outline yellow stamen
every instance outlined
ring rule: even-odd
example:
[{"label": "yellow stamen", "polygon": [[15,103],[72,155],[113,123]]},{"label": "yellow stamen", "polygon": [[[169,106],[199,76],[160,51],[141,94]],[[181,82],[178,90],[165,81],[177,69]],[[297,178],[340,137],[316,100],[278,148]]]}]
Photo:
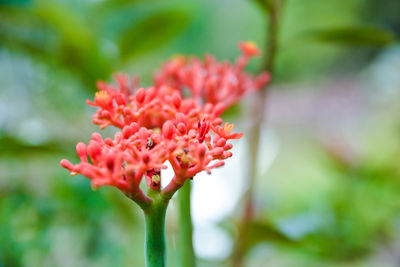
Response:
[{"label": "yellow stamen", "polygon": [[109,96],[108,95],[107,91],[103,90],[96,92],[95,95],[95,99],[100,100],[104,100],[108,99]]},{"label": "yellow stamen", "polygon": [[184,153],[181,158],[181,162],[184,164],[191,162],[190,161],[190,160],[186,153]]},{"label": "yellow stamen", "polygon": [[158,184],[159,184],[161,179],[160,180],[160,175],[155,174],[155,175],[152,176],[152,182]]},{"label": "yellow stamen", "polygon": [[234,124],[230,124],[226,122],[223,129],[224,129],[224,130],[226,134],[230,134],[232,131],[234,127]]}]

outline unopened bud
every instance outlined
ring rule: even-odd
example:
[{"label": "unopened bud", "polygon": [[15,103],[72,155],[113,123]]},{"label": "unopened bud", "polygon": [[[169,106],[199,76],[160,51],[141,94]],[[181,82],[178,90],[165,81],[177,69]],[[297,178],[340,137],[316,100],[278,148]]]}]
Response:
[{"label": "unopened bud", "polygon": [[96,160],[96,159],[101,153],[101,148],[99,144],[95,141],[91,140],[88,145],[87,150],[88,153],[91,158]]},{"label": "unopened bud", "polygon": [[122,131],[123,137],[124,139],[128,139],[132,134],[132,128],[129,126],[125,126]]},{"label": "unopened bud", "polygon": [[146,90],[143,88],[141,88],[137,90],[136,93],[136,101],[139,103],[143,103],[145,99],[146,95]]},{"label": "unopened bud", "polygon": [[212,152],[213,152],[213,154],[217,156],[222,154],[224,151],[224,149],[220,147],[215,147],[217,148],[214,148]]},{"label": "unopened bud", "polygon": [[99,133],[95,132],[91,135],[91,139],[98,142],[99,143],[103,143],[103,141],[102,137]]},{"label": "unopened bud", "polygon": [[250,57],[259,55],[260,53],[260,51],[257,46],[254,42],[243,42],[239,44],[239,47],[243,54]]},{"label": "unopened bud", "polygon": [[82,160],[86,159],[87,155],[87,149],[86,145],[82,142],[79,142],[76,146],[76,150],[77,154],[81,159]]},{"label": "unopened bud", "polygon": [[126,105],[126,102],[124,98],[121,94],[117,94],[115,98],[116,103],[119,105]]},{"label": "unopened bud", "polygon": [[225,146],[227,140],[224,138],[220,138],[219,140],[218,138],[217,145],[217,146],[221,147]]},{"label": "unopened bud", "polygon": [[114,143],[112,139],[110,138],[106,138],[104,141],[107,145],[112,146],[114,145]]},{"label": "unopened bud", "polygon": [[224,146],[224,150],[228,150],[232,149],[233,145],[230,143],[229,143]]},{"label": "unopened bud", "polygon": [[162,130],[163,136],[167,139],[172,139],[174,136],[176,130],[175,127],[172,122],[168,120],[163,125]]},{"label": "unopened bud", "polygon": [[140,128],[139,124],[135,122],[131,123],[130,125],[132,132],[132,134],[135,134]]},{"label": "unopened bud", "polygon": [[111,116],[109,111],[105,110],[101,111],[101,116],[105,118],[110,118]]},{"label": "unopened bud", "polygon": [[60,162],[60,164],[62,167],[67,169],[71,171],[73,168],[73,166],[71,162],[66,159],[62,159]]},{"label": "unopened bud", "polygon": [[182,101],[181,97],[178,92],[175,92],[172,97],[172,101],[176,109],[179,109],[180,106]]}]

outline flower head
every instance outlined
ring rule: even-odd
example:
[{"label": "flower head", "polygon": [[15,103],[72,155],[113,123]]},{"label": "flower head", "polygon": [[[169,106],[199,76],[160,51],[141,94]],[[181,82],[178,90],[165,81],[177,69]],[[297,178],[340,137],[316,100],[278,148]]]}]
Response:
[{"label": "flower head", "polygon": [[131,197],[142,194],[139,185],[144,176],[149,188],[158,191],[161,187],[161,169],[166,167],[166,162],[170,163],[175,174],[174,183],[181,186],[187,178],[191,178],[201,171],[209,172],[214,168],[224,165],[224,160],[232,156],[230,151],[232,145],[226,143],[231,139],[241,138],[241,134],[231,134],[234,125],[226,124],[222,127],[222,120],[219,116],[225,107],[223,103],[213,104],[209,103],[201,108],[193,98],[182,99],[180,93],[168,86],[162,86],[156,91],[154,87],[135,89],[129,87],[127,79],[119,80],[118,88],[101,82],[100,91],[95,94],[94,102],[88,101],[90,105],[99,107],[93,118],[93,122],[103,128],[109,125],[117,126],[120,130],[115,135],[113,139],[109,138],[103,139],[100,134],[94,133],[88,145],[78,143],[76,150],[81,162],[75,165],[64,159],[60,164],[70,171],[72,175],[81,174],[90,179],[94,188],[106,185],[114,186]]},{"label": "flower head", "polygon": [[[227,107],[234,104],[247,92],[258,90],[269,82],[269,73],[263,73],[255,77],[245,72],[244,69],[251,57],[258,55],[260,52],[254,43],[243,43],[239,45],[242,52],[234,64],[218,61],[208,54],[202,62],[196,57],[189,58],[178,56],[165,63],[162,69],[158,71],[154,77],[155,85],[147,88],[138,88],[138,79],[134,78],[130,81],[127,75],[119,74],[115,76],[116,84],[97,83],[98,90],[93,101],[87,100],[88,104],[98,108],[93,117],[93,123],[99,125],[102,129],[111,125],[120,129],[112,138],[104,138],[98,133],[93,133],[88,144],[78,143],[75,149],[80,160],[76,165],[65,159],[60,162],[61,166],[69,170],[72,175],[81,174],[89,178],[94,188],[106,185],[114,186],[143,206],[151,200],[142,191],[139,185],[144,177],[149,189],[158,190],[168,199],[190,178],[202,171],[210,173],[212,169],[224,165],[224,160],[232,156],[232,145],[229,140],[242,138],[242,133],[233,133],[234,124],[224,123],[220,116]],[[171,166],[175,175],[172,180],[165,188],[161,189],[161,169],[166,168],[168,162]],[[190,96],[186,97],[185,89],[189,91]]]}]

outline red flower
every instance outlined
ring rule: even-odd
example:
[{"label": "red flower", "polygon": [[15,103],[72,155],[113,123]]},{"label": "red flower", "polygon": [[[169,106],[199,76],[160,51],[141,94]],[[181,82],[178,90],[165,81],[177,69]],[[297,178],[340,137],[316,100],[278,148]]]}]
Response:
[{"label": "red flower", "polygon": [[[165,163],[169,161],[176,176],[168,187],[164,189],[166,194],[172,194],[188,179],[203,171],[210,173],[211,169],[222,166],[225,159],[231,157],[232,144],[227,144],[227,140],[240,138],[242,134],[231,134],[233,126],[228,124],[221,128],[222,120],[219,116],[224,108],[223,104],[207,104],[202,108],[192,99],[181,99],[180,94],[169,87],[161,87],[156,95],[154,88],[137,90],[134,97],[125,81],[120,82],[119,91],[110,86],[103,84],[100,91],[96,93],[94,101],[89,104],[100,107],[94,117],[94,122],[104,127],[108,125],[116,125],[123,130],[116,133],[113,139],[107,138],[103,140],[100,134],[94,133],[88,145],[79,142],[76,149],[81,162],[74,165],[67,160],[63,159],[60,164],[70,171],[72,175],[81,174],[90,179],[94,188],[106,185],[114,186],[133,199],[139,202],[147,199],[139,187],[142,178],[146,176],[146,181],[149,188],[155,190],[161,189],[161,169],[166,167]],[[103,116],[106,112],[110,116]]]}]

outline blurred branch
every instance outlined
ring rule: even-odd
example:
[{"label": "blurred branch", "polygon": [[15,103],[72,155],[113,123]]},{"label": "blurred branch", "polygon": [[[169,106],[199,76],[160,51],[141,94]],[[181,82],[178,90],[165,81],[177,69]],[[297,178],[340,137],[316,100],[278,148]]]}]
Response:
[{"label": "blurred branch", "polygon": [[316,41],[320,42],[337,44],[359,46],[384,46],[392,44],[398,40],[398,38],[395,33],[390,31],[386,29],[370,26],[349,26],[347,27],[341,27],[326,29],[316,30],[310,31],[305,34],[306,38]]},{"label": "blurred branch", "polygon": [[[246,245],[249,241],[249,237],[250,225],[254,216],[254,189],[258,166],[257,163],[259,152],[261,127],[265,117],[267,102],[267,98],[268,88],[266,87],[258,92],[258,96],[255,100],[252,110],[251,115],[254,119],[250,129],[248,137],[249,163],[247,177],[248,188],[244,194],[244,210],[240,219],[238,227],[238,234],[234,251],[232,256],[233,262],[233,266],[238,267],[242,267],[245,253],[246,253]],[[271,76],[273,76],[275,61],[278,49],[279,25],[285,0],[256,0],[257,4],[263,3],[263,9],[266,20],[268,31],[266,35],[267,40],[266,41],[265,54],[261,70],[270,72]]]}]

